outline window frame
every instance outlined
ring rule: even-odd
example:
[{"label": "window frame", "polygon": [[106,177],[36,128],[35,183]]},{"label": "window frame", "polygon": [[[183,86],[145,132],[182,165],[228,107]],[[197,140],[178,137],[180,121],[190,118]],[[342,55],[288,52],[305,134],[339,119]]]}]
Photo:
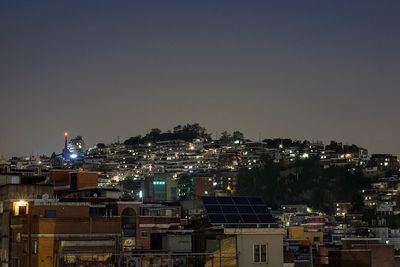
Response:
[{"label": "window frame", "polygon": [[[268,263],[268,243],[254,243],[253,246],[253,263],[256,264],[261,264]],[[265,250],[265,256],[263,256],[263,247]],[[257,249],[259,251],[256,253]]]},{"label": "window frame", "polygon": [[57,211],[54,209],[45,209],[44,212],[44,218],[57,218]]},{"label": "window frame", "polygon": [[141,231],[140,233],[140,237],[143,238],[149,238],[149,232],[147,231]]},{"label": "window frame", "polygon": [[32,254],[34,255],[38,255],[39,251],[39,245],[38,240],[34,239],[36,240],[32,240]]}]

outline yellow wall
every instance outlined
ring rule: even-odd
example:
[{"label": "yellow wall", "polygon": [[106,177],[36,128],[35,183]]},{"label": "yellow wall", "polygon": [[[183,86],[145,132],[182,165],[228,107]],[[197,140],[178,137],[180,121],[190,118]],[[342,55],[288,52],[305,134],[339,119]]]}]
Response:
[{"label": "yellow wall", "polygon": [[212,256],[209,256],[205,265],[207,267],[236,267],[237,265],[237,261],[236,257],[237,253],[236,242],[236,236],[232,236],[234,237],[227,237],[223,238],[220,242],[220,246],[221,246],[220,250],[215,251]]},{"label": "yellow wall", "polygon": [[[38,240],[38,246],[37,265],[35,266],[42,267],[53,267],[54,265],[54,237],[39,237]],[[56,225],[55,220],[52,220],[44,219],[39,221],[39,227],[38,232],[41,234],[51,234],[55,233],[56,229],[55,230]]]},{"label": "yellow wall", "polygon": [[319,241],[315,241],[317,243],[322,243],[323,241],[323,232],[313,231],[305,231],[303,226],[292,226],[288,228],[288,238],[297,239],[304,239],[313,242],[315,237],[319,237]]},{"label": "yellow wall", "polygon": [[37,256],[38,261],[36,266],[41,267],[53,267],[54,265],[54,258],[53,260],[54,252],[54,238],[50,237],[40,237],[39,239],[38,258]]}]

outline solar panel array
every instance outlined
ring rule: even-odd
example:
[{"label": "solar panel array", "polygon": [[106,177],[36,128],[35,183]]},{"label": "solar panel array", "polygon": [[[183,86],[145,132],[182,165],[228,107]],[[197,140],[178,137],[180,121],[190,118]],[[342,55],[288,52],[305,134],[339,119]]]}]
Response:
[{"label": "solar panel array", "polygon": [[226,224],[274,224],[276,223],[262,199],[257,197],[202,197],[204,206],[211,224],[217,225]]}]

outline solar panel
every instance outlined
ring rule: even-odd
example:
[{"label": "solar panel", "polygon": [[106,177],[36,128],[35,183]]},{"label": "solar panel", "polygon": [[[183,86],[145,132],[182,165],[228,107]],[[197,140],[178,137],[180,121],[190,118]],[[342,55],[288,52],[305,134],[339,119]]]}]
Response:
[{"label": "solar panel", "polygon": [[247,225],[272,224],[276,223],[262,199],[255,197],[202,197],[203,203],[209,219],[210,223],[216,225],[229,224],[238,225],[243,224]]},{"label": "solar panel", "polygon": [[244,214],[242,215],[241,215],[243,219],[243,222],[246,223],[259,223],[259,221],[256,215],[250,215]]},{"label": "solar panel", "polygon": [[250,213],[254,213],[250,206],[248,205],[246,206],[243,205],[235,207],[238,209],[239,213],[244,214]]},{"label": "solar panel", "polygon": [[219,203],[220,204],[234,204],[232,198],[230,197],[218,197],[217,199]]},{"label": "solar panel", "polygon": [[265,204],[261,198],[253,197],[249,197],[247,198],[250,204],[257,205],[265,205]]},{"label": "solar panel", "polygon": [[240,215],[225,215],[225,217],[228,223],[235,224],[239,224],[243,223],[243,221]]},{"label": "solar panel", "polygon": [[227,222],[224,216],[223,215],[213,214],[209,214],[208,216],[210,221],[213,223],[218,224],[223,224],[227,223]]},{"label": "solar panel", "polygon": [[203,197],[202,199],[204,204],[219,204],[216,198],[217,197]]},{"label": "solar panel", "polygon": [[248,205],[249,203],[247,199],[248,198],[242,197],[232,197],[232,199],[234,202],[234,203],[239,205],[241,204]]},{"label": "solar panel", "polygon": [[218,214],[222,213],[221,208],[219,205],[209,205],[205,206],[205,207],[208,214]]},{"label": "solar panel", "polygon": [[221,205],[222,212],[225,213],[238,213],[238,211],[234,205]]},{"label": "solar panel", "polygon": [[275,223],[275,219],[271,216],[273,215],[267,214],[269,215],[258,214],[257,217],[259,218],[260,222],[260,223],[267,224],[271,224]]},{"label": "solar panel", "polygon": [[269,211],[267,207],[262,205],[258,206],[254,205],[253,207],[252,205],[252,209],[253,209],[255,213],[261,213],[261,214],[265,213],[269,213]]}]

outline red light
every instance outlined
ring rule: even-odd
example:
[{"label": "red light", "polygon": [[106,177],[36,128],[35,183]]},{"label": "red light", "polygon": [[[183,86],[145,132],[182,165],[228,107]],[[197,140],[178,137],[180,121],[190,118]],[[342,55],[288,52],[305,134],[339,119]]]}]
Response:
[{"label": "red light", "polygon": [[68,132],[65,132],[64,135],[66,138],[68,136]]}]

